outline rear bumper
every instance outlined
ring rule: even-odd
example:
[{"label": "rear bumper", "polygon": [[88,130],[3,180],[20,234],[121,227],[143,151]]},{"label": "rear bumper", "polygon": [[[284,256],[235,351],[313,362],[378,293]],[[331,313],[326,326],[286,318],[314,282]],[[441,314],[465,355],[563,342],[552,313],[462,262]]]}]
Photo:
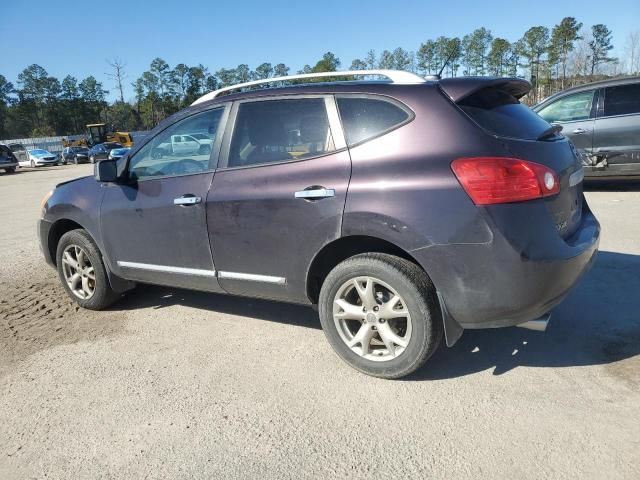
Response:
[{"label": "rear bumper", "polygon": [[49,160],[37,159],[39,160],[34,160],[35,165],[39,166],[48,165],[52,165],[57,163],[60,161],[57,159]]},{"label": "rear bumper", "polygon": [[[492,228],[494,235],[492,241],[482,244],[437,245],[412,252],[429,273],[445,304],[447,312],[462,327],[468,329],[489,328],[513,326],[541,317],[565,298],[584,272],[588,270],[595,258],[599,243],[600,225],[584,201],[581,224],[572,236],[564,240],[555,232],[535,232],[535,236],[526,234],[519,241],[500,233],[500,228]],[[531,224],[536,225],[535,218],[530,218]]]}]

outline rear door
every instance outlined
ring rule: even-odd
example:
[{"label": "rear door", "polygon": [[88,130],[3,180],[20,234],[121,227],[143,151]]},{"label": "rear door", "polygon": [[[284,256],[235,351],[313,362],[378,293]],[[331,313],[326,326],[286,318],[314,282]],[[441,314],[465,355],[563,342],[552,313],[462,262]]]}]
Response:
[{"label": "rear door", "polygon": [[308,302],[305,286],[307,268],[321,248],[341,235],[341,222],[351,170],[351,164],[342,133],[333,97],[317,95],[248,100],[235,103],[232,111],[235,127],[227,131],[222,158],[222,168],[217,171],[207,199],[207,215],[210,240],[221,286],[230,293],[303,302]]},{"label": "rear door", "polygon": [[640,171],[640,82],[638,83],[614,86],[604,88],[603,109],[598,111],[593,146],[594,154],[601,158],[606,159],[608,165],[623,170],[630,169]]},{"label": "rear door", "polygon": [[575,93],[564,96],[554,101],[540,109],[537,113],[548,122],[554,124],[560,124],[563,128],[562,133],[571,140],[581,154],[583,164],[591,164],[591,157],[593,146],[593,140],[595,120],[595,113],[597,106],[597,90],[594,89]]}]

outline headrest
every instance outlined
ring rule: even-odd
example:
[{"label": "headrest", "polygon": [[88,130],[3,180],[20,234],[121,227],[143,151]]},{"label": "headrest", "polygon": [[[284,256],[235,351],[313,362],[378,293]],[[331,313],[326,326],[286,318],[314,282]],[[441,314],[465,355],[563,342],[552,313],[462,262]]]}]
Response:
[{"label": "headrest", "polygon": [[303,143],[317,143],[326,141],[328,127],[328,123],[326,117],[320,116],[309,116],[301,118],[300,122],[300,136]]},{"label": "headrest", "polygon": [[282,146],[286,144],[286,133],[282,122],[279,117],[275,115],[267,117],[263,116],[255,116],[251,115],[247,120],[248,136],[252,145],[271,146]]}]

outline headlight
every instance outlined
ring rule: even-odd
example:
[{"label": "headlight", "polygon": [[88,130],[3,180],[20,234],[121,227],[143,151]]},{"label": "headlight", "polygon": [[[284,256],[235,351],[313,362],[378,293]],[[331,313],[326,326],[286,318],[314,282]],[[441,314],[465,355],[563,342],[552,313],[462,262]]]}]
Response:
[{"label": "headlight", "polygon": [[53,190],[51,190],[43,197],[40,203],[40,209],[42,213],[44,213],[44,209],[47,202],[53,193]]}]

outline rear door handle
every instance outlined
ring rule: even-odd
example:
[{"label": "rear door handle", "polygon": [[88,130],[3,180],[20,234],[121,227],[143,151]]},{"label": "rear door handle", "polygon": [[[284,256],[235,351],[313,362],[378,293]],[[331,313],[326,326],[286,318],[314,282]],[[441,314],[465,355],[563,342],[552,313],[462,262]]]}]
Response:
[{"label": "rear door handle", "polygon": [[322,187],[309,187],[305,189],[294,193],[294,198],[311,199],[319,199],[333,197],[335,196],[335,190]]},{"label": "rear door handle", "polygon": [[587,133],[587,130],[582,128],[577,128],[573,130],[572,133],[577,135]]},{"label": "rear door handle", "polygon": [[201,203],[201,197],[196,196],[192,194],[186,194],[182,196],[174,199],[174,202],[173,200],[174,205],[180,205],[184,206],[193,205]]}]

